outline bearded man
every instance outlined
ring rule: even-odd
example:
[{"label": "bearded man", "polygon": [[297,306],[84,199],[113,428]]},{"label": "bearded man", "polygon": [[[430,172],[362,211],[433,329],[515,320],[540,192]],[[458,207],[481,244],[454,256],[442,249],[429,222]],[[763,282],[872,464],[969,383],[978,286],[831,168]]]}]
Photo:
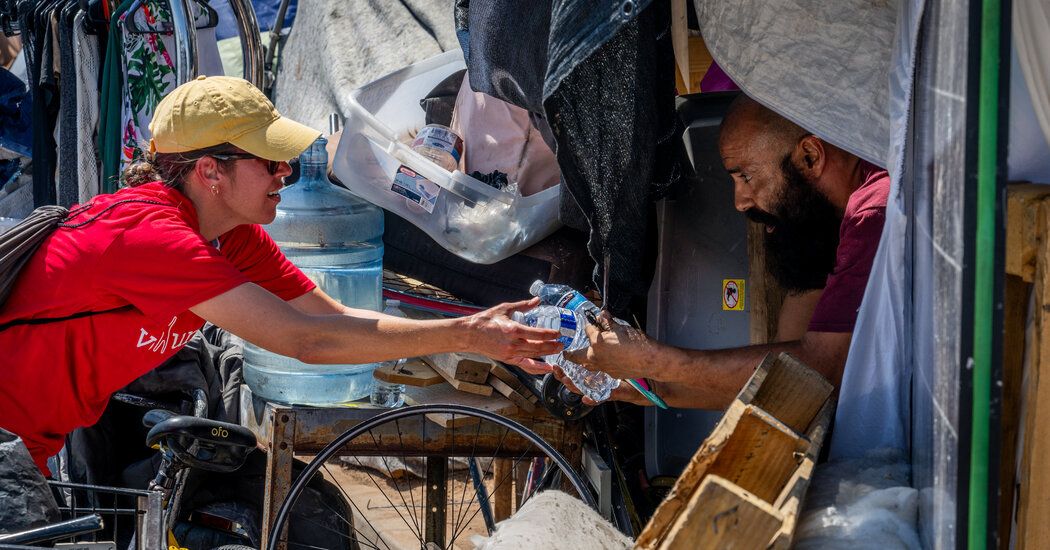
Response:
[{"label": "bearded man", "polygon": [[[817,137],[743,95],[732,104],[722,124],[719,147],[723,163],[734,184],[735,207],[751,219],[764,224],[771,273],[790,293],[824,286],[808,318],[808,327],[798,340],[722,350],[689,350],[661,344],[635,329],[611,322],[604,312],[600,327],[588,327],[591,346],[566,355],[569,359],[593,370],[600,370],[618,378],[649,378],[655,393],[673,407],[716,409],[727,407],[767,353],[789,352],[822,374],[837,387],[841,380],[854,326],[884,224],[890,180],[887,172]],[[623,384],[613,394],[612,399],[648,404],[647,400]]]}]

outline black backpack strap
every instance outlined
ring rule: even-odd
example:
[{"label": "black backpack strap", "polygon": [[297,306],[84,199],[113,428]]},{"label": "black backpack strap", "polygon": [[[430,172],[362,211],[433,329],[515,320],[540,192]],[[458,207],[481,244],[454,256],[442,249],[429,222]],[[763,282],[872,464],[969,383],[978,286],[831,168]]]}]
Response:
[{"label": "black backpack strap", "polygon": [[64,317],[56,318],[41,318],[14,320],[0,325],[0,332],[14,326],[27,325],[39,325],[65,321],[101,314],[130,310],[135,307],[131,305],[126,305],[106,310],[81,312]]}]

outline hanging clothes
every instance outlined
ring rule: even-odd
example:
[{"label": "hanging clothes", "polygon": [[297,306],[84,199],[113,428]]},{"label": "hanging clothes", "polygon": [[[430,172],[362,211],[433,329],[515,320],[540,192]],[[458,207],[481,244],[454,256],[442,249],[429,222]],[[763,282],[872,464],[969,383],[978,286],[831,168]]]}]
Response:
[{"label": "hanging clothes", "polygon": [[80,146],[77,139],[77,83],[73,39],[73,16],[78,12],[65,8],[56,12],[58,16],[57,25],[59,49],[58,79],[59,83],[59,110],[57,115],[58,123],[56,130],[55,139],[58,146],[56,159],[57,167],[56,190],[57,204],[67,208],[79,202],[79,191],[80,175],[78,171],[78,150]]},{"label": "hanging clothes", "polygon": [[[99,136],[98,141],[102,159],[103,192],[114,192],[119,185],[119,176],[123,169],[136,159],[150,137],[148,126],[157,102],[178,85],[174,63],[175,41],[171,32],[159,32],[173,19],[167,3],[162,0],[146,0],[135,6],[134,0],[126,0],[112,12],[112,21],[104,63]],[[214,28],[196,28],[198,75],[223,75]],[[127,19],[134,16],[137,29],[159,31],[134,33],[127,30]],[[200,20],[205,13],[197,3],[191,3],[191,9],[195,10],[195,20]]]},{"label": "hanging clothes", "polygon": [[[680,137],[683,129],[674,110],[674,58],[670,29],[670,4],[667,0],[584,3],[567,0],[500,0],[481,2],[458,1],[456,7],[457,32],[465,53],[472,88],[529,110],[545,138],[556,143],[556,152],[567,194],[563,194],[562,221],[570,226],[590,230],[589,250],[599,267],[607,255],[610,259],[609,296],[604,297],[614,314],[625,315],[631,304],[647,296],[657,256],[654,201],[671,192],[691,172]],[[593,279],[598,288],[603,277],[597,270]],[[582,209],[583,221],[575,212]]]},{"label": "hanging clothes", "polygon": [[98,83],[100,64],[100,55],[98,37],[88,34],[85,29],[86,13],[80,12],[75,16],[73,26],[74,35],[73,40],[74,58],[78,60],[76,64],[76,131],[78,148],[76,162],[76,170],[79,175],[78,184],[78,203],[85,203],[100,192],[99,179],[99,157],[96,139],[99,122],[99,105],[100,97]]}]

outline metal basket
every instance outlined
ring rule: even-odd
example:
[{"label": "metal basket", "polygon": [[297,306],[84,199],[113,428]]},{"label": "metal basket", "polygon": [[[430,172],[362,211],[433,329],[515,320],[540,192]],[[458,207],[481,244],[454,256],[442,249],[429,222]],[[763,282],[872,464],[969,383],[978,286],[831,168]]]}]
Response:
[{"label": "metal basket", "polygon": [[56,548],[92,550],[163,550],[167,549],[163,517],[163,497],[161,492],[72,483],[48,480],[56,496],[63,521],[95,514],[102,517],[104,527],[102,531],[63,540],[57,540]]}]

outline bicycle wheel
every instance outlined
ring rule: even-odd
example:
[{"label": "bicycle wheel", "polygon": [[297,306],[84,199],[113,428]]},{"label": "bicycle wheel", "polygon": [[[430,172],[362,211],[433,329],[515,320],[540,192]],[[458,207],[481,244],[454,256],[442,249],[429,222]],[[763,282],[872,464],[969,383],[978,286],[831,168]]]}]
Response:
[{"label": "bicycle wheel", "polygon": [[470,548],[469,536],[490,533],[495,522],[510,514],[508,497],[514,497],[519,506],[542,489],[558,487],[573,493],[593,509],[597,506],[586,484],[563,456],[537,434],[515,421],[480,409],[452,404],[412,406],[383,412],[345,432],[319,452],[293,484],[276,517],[267,547],[276,549],[280,543],[294,550],[296,544],[287,540],[284,530],[306,484],[318,476],[338,484],[355,517],[344,524],[361,549],[436,548]]}]

